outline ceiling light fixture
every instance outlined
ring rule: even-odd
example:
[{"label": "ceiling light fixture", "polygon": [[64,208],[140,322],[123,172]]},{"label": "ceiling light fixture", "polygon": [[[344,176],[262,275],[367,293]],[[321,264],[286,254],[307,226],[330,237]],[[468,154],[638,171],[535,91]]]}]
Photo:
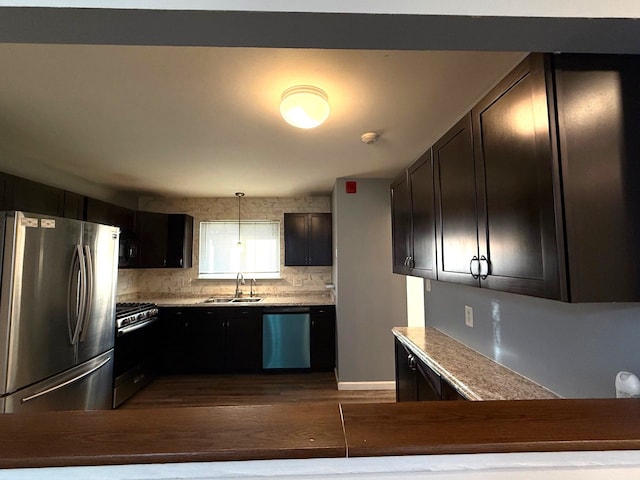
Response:
[{"label": "ceiling light fixture", "polygon": [[330,109],[326,92],[314,86],[304,85],[306,86],[296,86],[289,88],[283,92],[280,105],[280,111],[284,119],[290,124],[298,128],[308,129],[317,127],[323,123],[329,116]]},{"label": "ceiling light fixture", "polygon": [[236,192],[235,195],[238,199],[238,241],[236,245],[236,247],[240,252],[243,248],[243,246],[241,241],[240,232],[241,225],[240,212],[240,207],[241,199],[245,194],[242,192]]}]

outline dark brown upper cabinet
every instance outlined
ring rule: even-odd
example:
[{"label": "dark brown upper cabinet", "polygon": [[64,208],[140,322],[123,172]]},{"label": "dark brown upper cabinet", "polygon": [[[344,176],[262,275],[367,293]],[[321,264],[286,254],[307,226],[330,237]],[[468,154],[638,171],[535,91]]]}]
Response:
[{"label": "dark brown upper cabinet", "polygon": [[435,177],[436,219],[436,247],[438,251],[437,278],[440,280],[478,286],[478,276],[474,269],[479,269],[478,234],[478,214],[475,165],[473,153],[473,140],[471,124],[471,115],[469,112],[432,147],[433,152]]},{"label": "dark brown upper cabinet", "polygon": [[392,183],[391,189],[393,257],[393,272],[434,279],[436,274],[435,223],[433,167],[431,150],[428,150]]},{"label": "dark brown upper cabinet", "polygon": [[193,217],[185,214],[168,214],[167,251],[167,267],[176,268],[188,268],[192,267],[193,223]]},{"label": "dark brown upper cabinet", "polygon": [[138,211],[136,215],[136,230],[138,241],[138,260],[137,267],[142,268],[188,268],[192,267],[193,217],[183,214],[168,214],[152,212]]},{"label": "dark brown upper cabinet", "polygon": [[86,210],[85,217],[87,221],[97,223],[105,224],[120,227],[121,231],[133,231],[135,227],[135,211],[131,209],[88,197],[86,198]]},{"label": "dark brown upper cabinet", "polygon": [[640,143],[637,131],[640,124],[640,95],[635,87],[640,81],[640,61],[638,56],[611,55],[532,54],[523,61],[432,147],[435,173],[437,279],[570,302],[640,301],[640,212]]},{"label": "dark brown upper cabinet", "polygon": [[391,184],[392,235],[392,241],[393,273],[406,274],[410,274],[411,268],[411,241],[410,237],[411,233],[411,218],[410,195],[408,176],[405,170]]},{"label": "dark brown upper cabinet", "polygon": [[284,213],[285,262],[285,266],[332,266],[332,221],[330,213]]},{"label": "dark brown upper cabinet", "polygon": [[64,191],[64,210],[63,217],[68,218],[79,220],[85,220],[85,208],[86,198],[82,195],[68,191]]},{"label": "dark brown upper cabinet", "polygon": [[6,186],[6,193],[8,197],[11,210],[18,210],[28,212],[62,217],[64,213],[64,190],[22,178],[12,176],[8,176]]},{"label": "dark brown upper cabinet", "polygon": [[434,183],[432,153],[430,149],[409,167],[408,171],[411,205],[411,275],[434,279],[436,278],[436,250],[434,238],[435,234]]},{"label": "dark brown upper cabinet", "polygon": [[531,55],[517,67],[472,110],[478,213],[478,248],[480,284],[489,288],[555,299],[561,298],[560,285],[558,229],[562,230],[559,200],[557,157],[552,152],[553,143],[548,101],[553,98],[552,85],[547,85],[545,62],[549,59],[541,55]]}]

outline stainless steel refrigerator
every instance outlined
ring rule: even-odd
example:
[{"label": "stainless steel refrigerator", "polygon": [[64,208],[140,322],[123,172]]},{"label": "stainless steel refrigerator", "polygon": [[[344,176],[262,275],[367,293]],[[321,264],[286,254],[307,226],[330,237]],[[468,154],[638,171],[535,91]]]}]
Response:
[{"label": "stainless steel refrigerator", "polygon": [[0,412],[24,412],[29,411],[111,409],[113,389],[113,353],[115,330],[115,304],[118,252],[118,228],[62,218],[19,212],[0,212],[0,252],[2,256],[2,267],[0,293]]}]

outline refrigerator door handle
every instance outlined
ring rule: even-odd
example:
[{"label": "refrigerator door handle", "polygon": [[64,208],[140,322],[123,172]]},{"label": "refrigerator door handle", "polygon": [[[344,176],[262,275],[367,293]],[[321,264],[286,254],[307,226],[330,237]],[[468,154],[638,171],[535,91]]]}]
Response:
[{"label": "refrigerator door handle", "polygon": [[[71,265],[71,269],[69,283],[69,295],[67,307],[69,334],[71,345],[77,344],[80,331],[80,326],[85,304],[86,288],[84,284],[84,263],[81,245],[76,245]],[[73,291],[75,285],[75,292]]]},{"label": "refrigerator door handle", "polygon": [[93,262],[91,250],[89,246],[85,244],[84,249],[85,273],[86,284],[85,295],[85,305],[81,325],[81,331],[80,342],[84,341],[87,334],[90,318],[91,304],[93,296],[94,285],[93,270]]},{"label": "refrigerator door handle", "polygon": [[80,374],[72,378],[54,386],[33,394],[21,399],[21,403],[25,403],[58,390],[78,381],[79,381],[95,372],[111,361],[111,358],[107,358],[101,362],[101,363],[87,371]]}]

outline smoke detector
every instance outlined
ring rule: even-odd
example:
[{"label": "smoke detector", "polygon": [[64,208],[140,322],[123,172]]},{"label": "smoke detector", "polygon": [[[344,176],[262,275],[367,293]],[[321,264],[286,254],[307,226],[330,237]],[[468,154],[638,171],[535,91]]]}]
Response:
[{"label": "smoke detector", "polygon": [[365,132],[361,137],[361,141],[366,144],[372,144],[378,141],[380,137],[379,133],[373,132]]}]

